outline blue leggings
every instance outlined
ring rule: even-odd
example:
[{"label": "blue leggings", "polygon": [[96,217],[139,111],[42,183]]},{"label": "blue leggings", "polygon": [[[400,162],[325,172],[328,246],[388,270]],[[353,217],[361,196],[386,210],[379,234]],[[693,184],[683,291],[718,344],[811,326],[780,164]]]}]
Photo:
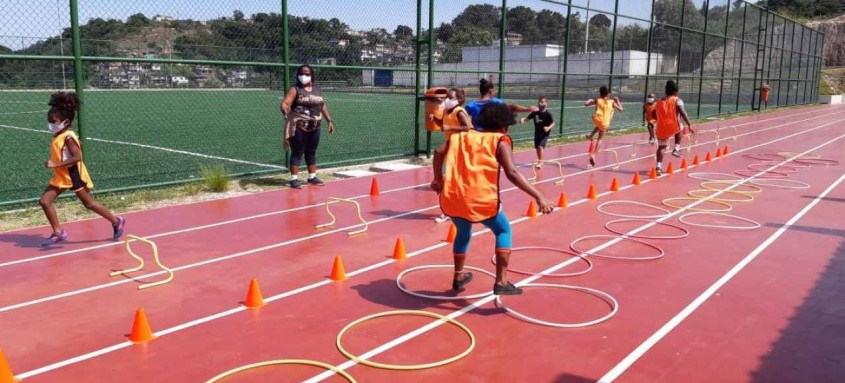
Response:
[{"label": "blue leggings", "polygon": [[[496,250],[509,250],[512,246],[511,226],[504,212],[501,209],[498,214],[494,217],[481,222],[485,226],[491,230],[496,235]],[[455,241],[453,245],[453,252],[456,254],[466,254],[468,250],[472,232],[472,223],[462,218],[456,217],[452,217],[457,230]]]}]

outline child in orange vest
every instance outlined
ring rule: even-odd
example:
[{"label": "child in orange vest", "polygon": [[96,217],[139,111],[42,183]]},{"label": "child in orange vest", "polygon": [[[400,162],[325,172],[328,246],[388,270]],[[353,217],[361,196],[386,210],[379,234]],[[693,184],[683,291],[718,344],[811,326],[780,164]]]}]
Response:
[{"label": "child in orange vest", "polygon": [[695,133],[693,129],[687,113],[684,108],[684,103],[677,95],[679,90],[675,82],[669,79],[666,84],[665,89],[666,97],[656,102],[654,118],[657,120],[656,135],[658,142],[658,148],[656,154],[657,165],[655,169],[658,175],[662,174],[662,163],[664,152],[668,144],[668,139],[674,136],[676,145],[673,151],[673,155],[679,156],[679,151],[681,135],[681,126],[679,118],[683,118],[689,129],[691,134]]},{"label": "child in orange vest", "polygon": [[53,232],[51,236],[42,242],[42,246],[47,246],[64,241],[68,238],[68,233],[61,228],[55,209],[52,204],[55,199],[66,190],[70,190],[74,192],[86,208],[107,219],[112,225],[114,241],[120,239],[124,233],[125,219],[120,216],[116,217],[94,199],[89,190],[94,186],[84,164],[80,140],[70,128],[75,117],[80,108],[80,101],[76,93],[59,92],[52,95],[49,104],[51,108],[48,113],[48,130],[54,135],[51,144],[51,152],[50,159],[46,163],[46,167],[53,170],[54,174],[42,196],[39,202],[52,228]]},{"label": "child in orange vest", "polygon": [[590,141],[593,141],[593,137],[598,133],[598,137],[592,151],[589,154],[589,161],[590,167],[595,166],[595,155],[598,151],[600,143],[611,123],[613,116],[614,110],[623,111],[623,107],[619,98],[615,96],[611,99],[609,89],[605,84],[599,88],[599,98],[595,99],[590,99],[585,102],[585,106],[595,106],[595,111],[592,117],[594,128],[592,132],[585,137]]},{"label": "child in orange vest", "polygon": [[655,142],[655,133],[654,131],[656,123],[656,119],[654,116],[654,114],[656,99],[655,95],[653,93],[649,93],[643,106],[643,117],[646,122],[649,135],[648,143],[653,145]]},{"label": "child in orange vest", "polygon": [[508,127],[516,123],[515,114],[506,105],[489,103],[482,108],[478,121],[483,131],[472,130],[453,134],[447,142],[437,148],[433,162],[434,176],[431,187],[440,194],[440,206],[444,213],[451,217],[457,229],[453,252],[455,271],[452,286],[453,291],[463,291],[465,285],[472,280],[472,274],[463,270],[472,232],[472,224],[480,222],[491,230],[496,236],[495,256],[496,260],[496,279],[493,290],[496,295],[521,295],[522,290],[507,281],[507,268],[512,245],[510,224],[501,207],[499,183],[500,169],[504,170],[506,177],[519,188],[534,198],[545,215],[555,209],[517,170],[514,164],[511,139],[507,134]]},{"label": "child in orange vest", "polygon": [[[466,100],[466,93],[463,89],[457,88],[453,88],[449,90],[447,99],[443,101],[442,119],[443,129],[445,137],[445,141],[448,141],[452,134],[473,129],[472,121],[469,115],[463,107]],[[435,222],[440,223],[448,221],[449,217],[443,212],[440,217],[435,218]]]}]

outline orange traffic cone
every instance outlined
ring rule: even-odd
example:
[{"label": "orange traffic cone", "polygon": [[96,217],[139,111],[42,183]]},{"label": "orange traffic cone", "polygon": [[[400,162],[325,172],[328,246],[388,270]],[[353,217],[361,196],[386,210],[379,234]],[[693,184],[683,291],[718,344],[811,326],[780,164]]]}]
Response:
[{"label": "orange traffic cone", "polygon": [[589,144],[588,153],[593,153],[595,149],[595,142],[591,140]]},{"label": "orange traffic cone", "polygon": [[456,237],[457,231],[457,230],[454,224],[451,224],[448,232],[447,236],[444,241],[450,243],[454,243]]},{"label": "orange traffic cone", "polygon": [[129,338],[130,341],[137,344],[147,342],[155,338],[151,331],[151,327],[148,321],[143,308],[137,308],[132,328]]},{"label": "orange traffic cone", "polygon": [[651,180],[655,180],[658,178],[656,170],[656,168],[652,168],[650,172],[649,177]]},{"label": "orange traffic cone", "polygon": [[632,180],[632,184],[635,185],[639,185],[641,184],[640,175],[639,177],[639,172],[636,172]]},{"label": "orange traffic cone", "polygon": [[681,165],[681,169],[685,170],[689,167],[688,166],[687,162],[685,158],[683,158],[680,167]]},{"label": "orange traffic cone", "polygon": [[248,308],[253,309],[258,308],[264,305],[263,297],[258,283],[257,279],[252,279],[250,282],[246,298],[244,302],[244,306]]},{"label": "orange traffic cone", "polygon": [[720,148],[718,148],[715,155],[716,158],[721,158],[722,156],[722,149]]},{"label": "orange traffic cone", "polygon": [[723,150],[723,155],[726,155],[730,153],[730,149],[728,145],[726,145]]},{"label": "orange traffic cone", "polygon": [[667,174],[673,174],[674,172],[674,170],[673,163],[670,162],[667,168]]},{"label": "orange traffic cone", "polygon": [[374,177],[372,180],[370,192],[371,197],[372,196],[376,196],[380,194],[378,182],[376,178]]},{"label": "orange traffic cone", "polygon": [[587,198],[593,200],[597,198],[597,194],[595,189],[595,185],[594,184],[590,184],[587,195]]},{"label": "orange traffic cone", "polygon": [[700,165],[700,160],[698,155],[696,154],[694,157],[693,161],[693,165],[697,166]]},{"label": "orange traffic cone", "polygon": [[535,217],[538,215],[538,211],[537,206],[534,200],[531,200],[528,207],[526,212],[525,215],[529,217]]},{"label": "orange traffic cone", "polygon": [[705,160],[707,162],[711,162],[712,160],[710,152],[708,151],[706,155]]},{"label": "orange traffic cone", "polygon": [[618,192],[619,190],[619,186],[618,182],[616,178],[613,178],[610,188],[610,190],[614,192]]},{"label": "orange traffic cone", "polygon": [[0,350],[0,383],[13,383],[17,382],[1,348]]},{"label": "orange traffic cone", "polygon": [[562,192],[559,197],[557,204],[557,207],[562,208],[566,208],[568,207],[568,203],[567,199],[566,194]]},{"label": "orange traffic cone", "polygon": [[407,257],[405,247],[401,237],[397,237],[397,239],[394,248],[393,255],[393,259],[398,260],[402,260],[406,258]]},{"label": "orange traffic cone", "polygon": [[341,281],[347,278],[341,256],[335,256],[334,263],[330,275],[330,279],[334,281]]}]

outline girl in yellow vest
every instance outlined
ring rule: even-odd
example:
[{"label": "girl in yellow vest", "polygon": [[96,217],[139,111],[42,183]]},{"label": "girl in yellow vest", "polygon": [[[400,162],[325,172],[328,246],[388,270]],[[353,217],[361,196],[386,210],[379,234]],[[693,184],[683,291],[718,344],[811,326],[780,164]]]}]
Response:
[{"label": "girl in yellow vest", "polygon": [[593,150],[589,154],[589,163],[590,167],[595,166],[595,155],[598,151],[600,143],[611,123],[614,114],[614,110],[623,111],[623,107],[619,98],[614,96],[611,100],[609,89],[605,84],[599,88],[599,98],[595,99],[590,99],[585,102],[585,106],[595,106],[595,111],[592,117],[594,128],[592,132],[585,137],[590,141],[593,141],[593,137],[598,133],[598,138],[593,146]]},{"label": "girl in yellow vest", "polygon": [[[453,88],[449,90],[448,97],[443,103],[442,119],[443,129],[446,142],[456,132],[468,131],[474,128],[470,117],[463,107],[466,100],[466,93],[463,89],[457,88]],[[449,217],[444,213],[439,217],[434,220],[439,223],[448,221]]]},{"label": "girl in yellow vest", "polygon": [[657,162],[655,170],[658,175],[662,175],[662,162],[665,150],[668,145],[668,139],[674,136],[676,145],[673,154],[677,152],[679,157],[679,149],[681,137],[681,126],[679,118],[683,118],[687,125],[691,133],[694,133],[690,120],[685,110],[683,101],[677,96],[679,89],[674,81],[670,80],[666,83],[665,89],[666,97],[657,101],[653,117],[657,120],[656,135],[658,142],[658,148],[656,154],[656,160]]},{"label": "girl in yellow vest", "polygon": [[500,169],[504,170],[506,177],[519,188],[537,200],[541,213],[550,213],[554,208],[517,170],[514,164],[511,139],[507,134],[508,127],[516,123],[515,114],[506,105],[490,103],[483,107],[477,120],[483,131],[472,130],[453,134],[447,142],[436,149],[433,163],[434,177],[430,187],[440,194],[440,205],[443,212],[452,218],[457,229],[453,250],[455,271],[452,286],[453,291],[463,291],[465,285],[472,280],[472,274],[463,270],[472,232],[472,224],[480,222],[491,230],[495,235],[496,280],[494,286],[494,295],[515,295],[523,293],[521,289],[508,282],[506,273],[512,245],[510,224],[501,207],[499,184]]},{"label": "girl in yellow vest", "polygon": [[42,242],[42,246],[47,246],[64,241],[68,238],[68,233],[61,228],[53,203],[56,198],[67,189],[74,192],[86,208],[98,214],[109,221],[112,225],[113,240],[119,240],[124,233],[125,220],[122,216],[115,217],[111,212],[95,201],[89,190],[94,186],[84,164],[80,140],[70,128],[81,104],[77,94],[72,92],[59,92],[52,95],[49,104],[51,108],[48,113],[48,129],[53,135],[51,146],[50,158],[46,163],[46,167],[53,170],[54,174],[42,196],[39,202],[52,228],[53,232],[49,238]]}]

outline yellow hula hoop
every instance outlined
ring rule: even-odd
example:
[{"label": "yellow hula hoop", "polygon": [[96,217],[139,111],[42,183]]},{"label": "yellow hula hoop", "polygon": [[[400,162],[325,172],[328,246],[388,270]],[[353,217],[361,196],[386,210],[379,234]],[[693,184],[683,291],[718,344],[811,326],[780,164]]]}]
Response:
[{"label": "yellow hula hoop", "polygon": [[[762,192],[763,188],[754,185],[746,184],[738,184],[734,182],[718,181],[709,181],[700,183],[700,187],[704,189],[709,191],[722,192],[727,192],[749,194],[757,194]],[[740,187],[751,188],[751,190],[746,190],[726,189],[710,187],[709,185],[714,185],[719,185],[736,186]]]},{"label": "yellow hula hoop", "polygon": [[[413,310],[394,310],[374,314],[361,318],[350,323],[339,332],[336,339],[336,345],[340,353],[349,359],[357,363],[371,367],[392,370],[415,370],[431,368],[445,365],[458,360],[466,356],[474,349],[476,341],[474,336],[470,329],[463,324],[455,320],[439,314],[427,311]],[[346,332],[353,327],[365,321],[377,318],[398,315],[407,315],[429,317],[441,320],[452,324],[464,331],[468,336],[470,340],[470,345],[466,350],[459,354],[450,358],[441,361],[424,364],[414,365],[400,365],[381,363],[366,360],[354,355],[345,349],[342,345],[341,339]]]},{"label": "yellow hula hoop", "polygon": [[324,368],[324,369],[332,371],[341,376],[349,382],[352,383],[358,383],[350,374],[331,365],[322,362],[300,359],[281,359],[279,360],[272,360],[243,366],[227,371],[214,377],[207,381],[207,383],[213,383],[230,376],[246,370],[273,365],[292,364],[299,365],[306,365]]},{"label": "yellow hula hoop", "polygon": [[695,198],[714,201],[727,202],[750,202],[756,200],[753,194],[741,192],[737,192],[732,190],[722,190],[722,192],[731,195],[736,195],[741,196],[745,199],[726,198],[722,198],[725,196],[721,195],[718,197],[713,197],[708,195],[702,196],[698,194],[705,193],[711,193],[709,194],[718,193],[715,190],[699,189],[696,190],[692,190],[688,192],[688,195]]},{"label": "yellow hula hoop", "polygon": [[668,198],[663,200],[662,202],[665,206],[692,211],[711,212],[727,212],[732,210],[732,205],[728,204],[728,203],[711,199],[706,199],[705,202],[721,205],[725,207],[719,210],[696,207],[682,206],[674,205],[667,202],[672,201],[685,200],[700,201],[702,200],[698,198],[688,197],[676,197],[674,198]]}]

